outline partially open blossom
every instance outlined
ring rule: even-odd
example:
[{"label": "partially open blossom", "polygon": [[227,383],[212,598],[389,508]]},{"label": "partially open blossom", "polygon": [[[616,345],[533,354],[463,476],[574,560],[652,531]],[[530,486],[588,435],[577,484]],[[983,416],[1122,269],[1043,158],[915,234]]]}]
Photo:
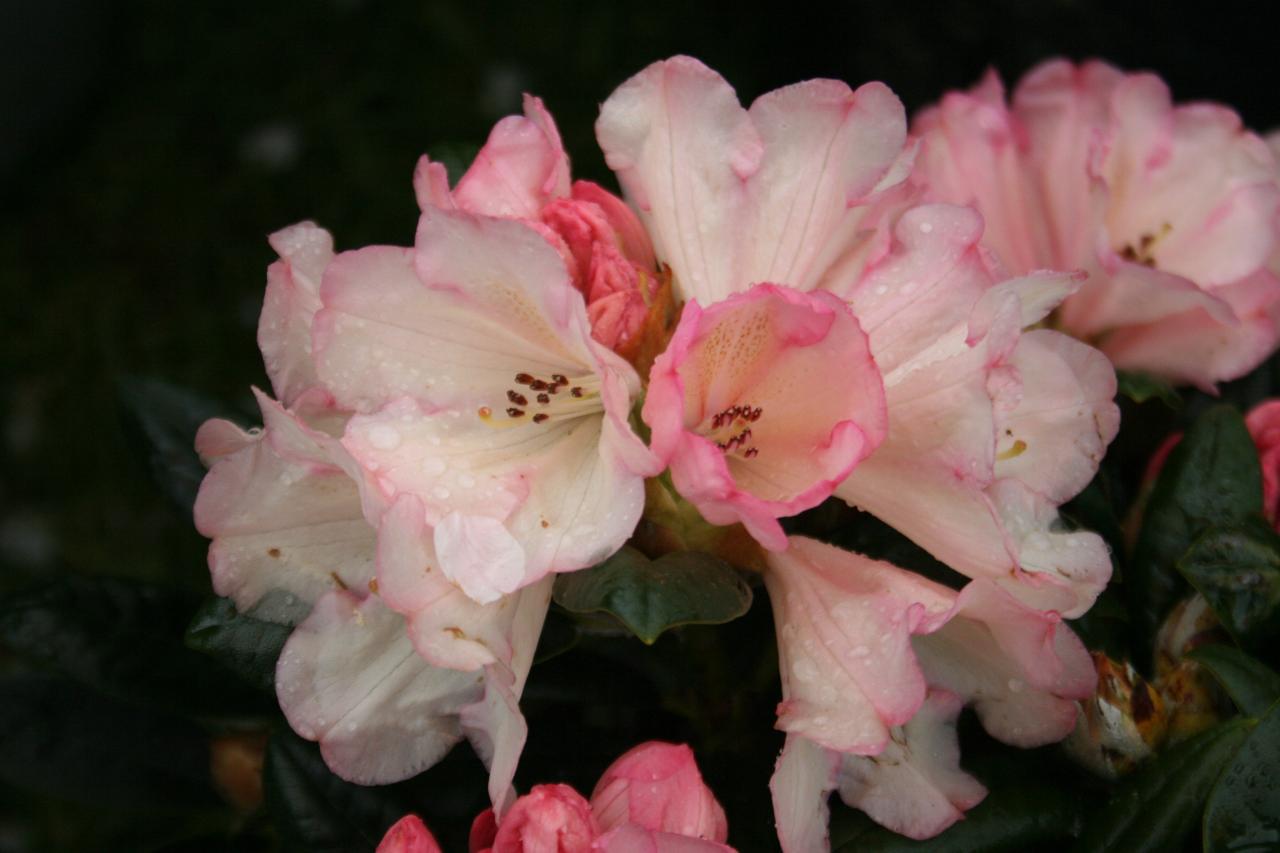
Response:
[{"label": "partially open blossom", "polygon": [[983,797],[983,787],[959,769],[953,721],[963,705],[972,704],[991,735],[1021,747],[1039,746],[1068,736],[1076,720],[1075,700],[1091,694],[1095,675],[1087,651],[1056,614],[1031,609],[990,581],[976,579],[959,592],[882,562],[797,536],[786,551],[769,555],[765,578],[777,625],[783,696],[777,726],[789,734],[771,786],[784,853],[826,852],[826,796],[832,791],[893,830],[917,838],[935,836]]},{"label": "partially open blossom", "polygon": [[591,796],[591,806],[596,820],[603,833],[629,823],[647,829],[724,842],[728,831],[724,811],[702,779],[691,749],[687,746],[653,741],[639,745],[621,756],[604,771]]},{"label": "partially open blossom", "polygon": [[472,853],[692,853],[733,853],[724,843],[728,830],[723,810],[703,781],[688,746],[654,742],[638,745],[615,761],[602,775],[589,802],[569,786],[559,784],[539,785],[517,800],[507,813],[497,820],[489,810],[479,816],[472,827],[470,846]]},{"label": "partially open blossom", "polygon": [[760,285],[703,309],[696,301],[688,303],[667,349],[654,363],[642,416],[652,429],[652,448],[661,460],[669,460],[675,487],[713,524],[740,522],[766,547],[779,550],[787,542],[777,519],[817,505],[880,442],[886,425],[879,375],[862,332],[844,302],[826,292],[807,294],[773,285]]},{"label": "partially open blossom", "polygon": [[592,336],[603,345],[626,355],[634,349],[658,283],[653,253],[646,231],[623,201],[590,181],[570,182],[569,161],[552,118],[538,98],[525,95],[523,116],[509,116],[498,123],[473,163],[451,192],[443,165],[423,156],[415,170],[414,183],[420,206],[520,220],[538,231],[559,251],[568,268],[572,283],[585,297]]},{"label": "partially open blossom", "polygon": [[411,814],[404,817],[391,827],[377,847],[376,853],[442,853],[438,843],[419,817]]},{"label": "partially open blossom", "polygon": [[380,516],[402,496],[416,497],[435,552],[435,566],[477,603],[489,603],[554,571],[569,571],[596,564],[620,547],[635,527],[643,502],[643,476],[657,471],[652,456],[626,422],[640,379],[624,360],[591,338],[582,298],[569,283],[563,260],[534,232],[518,223],[426,208],[422,216],[416,251],[377,246],[339,255],[326,272],[314,334],[319,377],[341,405],[359,412],[347,425],[342,443],[360,467],[371,512],[383,532],[401,516]]},{"label": "partially open blossom", "polygon": [[994,72],[968,93],[948,93],[939,106],[920,114],[913,128],[925,144],[915,173],[930,198],[975,206],[988,221],[987,243],[1017,275],[1043,268],[1087,270],[1089,278],[1055,315],[1061,328],[1096,342],[1119,368],[1143,370],[1205,388],[1248,372],[1274,350],[1280,338],[1280,278],[1266,266],[1280,244],[1280,180],[1273,157],[1259,137],[1244,130],[1236,113],[1210,103],[1173,106],[1167,86],[1152,74],[1127,74],[1096,60],[1079,66],[1058,59],[1035,68],[1018,84],[1010,110]]}]

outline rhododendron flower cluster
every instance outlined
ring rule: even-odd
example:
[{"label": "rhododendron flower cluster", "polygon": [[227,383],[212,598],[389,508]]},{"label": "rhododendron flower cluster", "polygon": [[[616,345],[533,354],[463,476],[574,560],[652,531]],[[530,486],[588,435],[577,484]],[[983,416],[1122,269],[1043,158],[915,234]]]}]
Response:
[{"label": "rhododendron flower cluster", "polygon": [[[1090,483],[1119,425],[1114,364],[1208,387],[1257,365],[1280,341],[1280,173],[1268,148],[1220,107],[1174,106],[1157,78],[1056,61],[1029,74],[1008,108],[995,77],[918,116],[912,137],[903,105],[885,85],[813,80],[770,92],[744,108],[726,80],[694,59],[678,56],[643,69],[603,102],[595,133],[623,195],[573,178],[553,117],[536,97],[498,124],[468,170],[451,186],[443,165],[423,156],[412,181],[421,210],[413,247],[375,246],[335,253],[329,233],[309,222],[278,231],[258,337],[275,397],[258,392],[264,427],[247,431],[221,420],[204,425],[197,446],[210,467],[195,509],[217,591],[254,616],[295,626],[276,667],[277,696],[293,730],[318,744],[334,773],[363,785],[395,782],[429,768],[465,737],[489,769],[493,850],[725,850],[726,822],[685,747],[648,744],[617,760],[588,802],[567,786],[543,785],[520,797],[512,782],[528,730],[519,705],[557,574],[592,570],[629,542],[659,495],[702,528],[696,539],[760,578],[774,609],[781,679],[777,726],[787,737],[771,785],[779,838],[788,853],[825,850],[829,793],[914,839],[939,834],[985,796],[985,786],[961,768],[955,720],[970,705],[993,738],[1024,748],[1064,739],[1096,678],[1088,652],[1063,620],[1084,615],[1110,579],[1111,559],[1101,536],[1066,525],[1058,509]],[[967,580],[961,589],[786,530],[781,522],[833,497],[879,518]],[[412,820],[389,835],[386,849],[435,849]]]}]

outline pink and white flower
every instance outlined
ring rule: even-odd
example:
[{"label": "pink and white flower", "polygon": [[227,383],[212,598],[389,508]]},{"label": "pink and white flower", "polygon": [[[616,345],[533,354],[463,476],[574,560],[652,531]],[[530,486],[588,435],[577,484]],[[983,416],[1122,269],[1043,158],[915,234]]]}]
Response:
[{"label": "pink and white flower", "polygon": [[489,603],[554,571],[569,571],[596,564],[620,547],[635,527],[643,502],[643,476],[657,472],[652,456],[626,422],[641,383],[630,365],[592,338],[582,298],[570,283],[562,258],[536,233],[519,223],[428,209],[422,215],[417,251],[377,246],[337,256],[326,273],[314,333],[318,375],[340,405],[356,411],[341,441],[362,470],[371,514],[382,534],[404,539],[387,528],[408,516],[385,514],[403,495],[415,497],[441,572],[478,603]]},{"label": "pink and white flower", "polygon": [[400,820],[390,828],[376,849],[376,853],[441,853],[441,849],[432,834],[419,817],[409,814]]},{"label": "pink and white flower", "polygon": [[[935,205],[903,211],[910,193],[886,194],[902,180],[911,161],[901,105],[883,85],[869,84],[855,91],[834,81],[810,81],[767,94],[744,110],[726,81],[693,59],[677,58],[653,65],[620,87],[604,105],[596,130],[607,159],[653,235],[658,259],[671,265],[677,294],[694,300],[653,372],[645,410],[657,454],[671,465],[676,486],[713,524],[741,521],[768,548],[784,544],[776,518],[816,504],[831,491],[893,524],[948,565],[976,577],[997,577],[1030,602],[1076,616],[1087,608],[1109,577],[1110,560],[1099,536],[1056,531],[1057,507],[1087,484],[1118,425],[1113,373],[1102,355],[1053,331],[1028,331],[1080,284],[1071,274],[1036,274],[1010,281],[978,244],[983,221],[969,210]],[[831,304],[824,290],[847,301],[856,329],[869,340],[870,361],[852,331],[842,335],[842,371],[822,370],[803,384],[777,364],[739,359],[740,344],[711,347],[701,343],[754,328],[729,324],[788,292],[788,303]],[[760,403],[706,392],[746,382],[761,388],[803,387],[808,398],[806,431],[777,444],[771,455],[789,461],[782,476],[759,467],[766,457],[728,439],[758,425],[732,418],[720,437],[714,418]],[[831,455],[832,439],[856,423],[863,436],[857,448]],[[834,465],[793,464],[819,450]],[[884,415],[880,414],[876,372],[884,391]]]},{"label": "pink and white flower", "polygon": [[958,592],[891,565],[795,536],[788,551],[770,554],[765,578],[778,626],[779,660],[784,685],[778,725],[788,736],[771,785],[780,837],[785,853],[828,851],[826,799],[831,790],[889,828],[914,838],[929,838],[951,825],[986,794],[981,784],[961,770],[953,723],[963,704],[973,704],[989,734],[1019,747],[1037,746],[1064,738],[1074,727],[1077,700],[1092,693],[1095,675],[1088,653],[1056,614],[1032,610],[988,580],[976,580]]},{"label": "pink and white flower", "polygon": [[1280,244],[1280,182],[1273,157],[1261,139],[1243,129],[1235,112],[1212,104],[1173,105],[1166,85],[1152,74],[1126,74],[1097,60],[1079,66],[1057,59],[1032,70],[1017,86],[1010,110],[994,72],[968,93],[951,93],[917,118],[914,129],[924,140],[916,175],[930,198],[975,206],[988,221],[987,242],[1018,275],[1040,268],[1085,269],[1090,277],[1055,315],[1062,328],[1099,345],[1119,368],[1144,370],[1206,389],[1251,370],[1280,343],[1280,278],[1266,266]]}]

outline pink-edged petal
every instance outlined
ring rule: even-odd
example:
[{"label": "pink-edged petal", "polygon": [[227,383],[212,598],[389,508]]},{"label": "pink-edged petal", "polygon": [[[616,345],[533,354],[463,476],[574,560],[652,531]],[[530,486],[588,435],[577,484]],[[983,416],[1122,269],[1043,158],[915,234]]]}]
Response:
[{"label": "pink-edged petal", "polygon": [[839,755],[795,734],[788,734],[770,783],[770,788],[779,840],[783,853],[830,853],[828,796],[838,783]]},{"label": "pink-edged petal", "polygon": [[496,609],[478,603],[445,577],[434,547],[432,531],[425,522],[421,502],[413,495],[402,495],[383,517],[378,540],[378,593],[388,606],[409,617],[409,634],[420,655],[433,665],[455,669],[473,670],[500,660],[509,664],[511,651],[503,619],[496,618]]},{"label": "pink-edged petal", "polygon": [[931,838],[962,818],[964,813],[983,799],[988,792],[977,780],[960,769],[955,722],[963,704],[957,695],[945,691],[931,690],[927,699],[915,716],[899,729],[881,754],[872,757],[842,756],[838,790],[846,804],[861,809],[877,822],[896,832],[918,840]]},{"label": "pink-edged petal", "polygon": [[658,831],[633,824],[627,824],[607,831],[592,842],[591,850],[603,853],[732,853],[733,849],[725,844],[683,834]]},{"label": "pink-edged petal", "polygon": [[865,212],[859,208],[873,192],[886,189],[880,184],[902,152],[906,136],[905,114],[898,98],[882,83],[868,83],[855,91],[835,80],[811,80],[767,93],[754,102],[748,112],[765,148],[759,171],[749,180],[750,202],[754,216],[748,238],[739,244],[746,255],[739,258],[739,285],[761,281],[784,282],[803,291],[839,282],[823,282],[826,272],[855,241],[855,232]]},{"label": "pink-edged petal", "polygon": [[535,785],[529,793],[519,798],[507,814],[500,819],[491,853],[586,853],[598,832],[587,801],[571,787],[561,784]]},{"label": "pink-edged petal", "polygon": [[741,522],[768,548],[781,548],[786,543],[776,519],[816,505],[881,441],[885,426],[879,373],[868,351],[866,338],[844,303],[824,291],[808,294],[772,285],[761,285],[704,309],[689,302],[667,350],[655,362],[642,415],[652,429],[652,448],[659,457],[670,460],[675,487],[713,524]]},{"label": "pink-edged petal", "polygon": [[[336,588],[364,589],[372,577],[375,533],[364,518],[358,486],[341,466],[340,449],[328,436],[313,430],[269,398],[258,395],[267,429],[260,434],[243,434],[247,442],[237,451],[218,457],[201,486],[195,505],[196,529],[213,540],[208,555],[215,593],[232,598],[241,611],[252,610],[257,618],[291,622],[322,594]],[[231,449],[229,429],[213,421],[202,429],[198,443],[208,456],[213,449]]]},{"label": "pink-edged petal", "polygon": [[311,327],[315,312],[320,308],[319,289],[324,270],[334,256],[332,236],[325,230],[309,220],[273,233],[268,240],[281,258],[268,268],[266,293],[258,327],[258,341],[274,391],[285,405],[291,405],[304,392],[318,383],[312,358]]},{"label": "pink-edged petal", "polygon": [[954,593],[938,584],[885,563],[801,537],[791,537],[788,550],[770,554],[765,578],[778,627],[779,655],[784,697],[779,709],[778,728],[843,752],[877,754],[889,740],[889,727],[907,722],[925,699],[926,685],[911,648],[911,635],[937,630],[953,606]]},{"label": "pink-edged petal", "polygon": [[[971,91],[947,93],[939,104],[917,115],[911,129],[923,140],[913,179],[923,185],[927,199],[962,205],[972,205],[986,222],[985,244],[992,248],[1010,270],[1020,275],[1041,268],[1054,253],[1040,191],[1027,164],[1024,131],[1006,106],[1003,86],[993,69]],[[1068,261],[1068,267],[1080,263]]]},{"label": "pink-edged petal", "polygon": [[987,731],[1000,740],[1021,747],[1033,747],[1060,740],[1072,731],[1076,717],[1076,700],[1089,696],[1097,678],[1087,650],[1056,614],[1030,608],[989,582],[975,580],[960,593],[955,617],[936,633],[913,640],[929,683],[949,690],[974,706]]},{"label": "pink-edged petal", "polygon": [[602,774],[590,798],[593,812],[602,832],[631,823],[648,830],[664,832],[722,842],[726,840],[728,829],[724,811],[702,779],[691,749],[686,745],[651,741],[633,748],[613,762]]},{"label": "pink-edged petal", "polygon": [[750,283],[737,280],[735,253],[749,223],[745,179],[759,168],[763,152],[762,140],[730,86],[718,74],[690,57],[678,57],[653,64],[617,88],[602,107],[595,131],[608,163],[648,227],[657,256],[672,266],[680,295],[709,304]]},{"label": "pink-edged petal", "polygon": [[415,194],[420,210],[432,207],[454,210],[455,206],[449,184],[447,170],[442,163],[431,161],[427,155],[422,155],[416,165],[413,177],[413,183]]},{"label": "pink-edged petal", "polygon": [[552,582],[548,579],[508,597],[490,608],[498,612],[492,617],[505,627],[509,652],[506,656],[499,654],[500,663],[486,668],[484,692],[479,701],[462,709],[460,720],[463,731],[489,771],[488,789],[491,803],[501,817],[515,799],[513,779],[527,735],[527,726],[519,708],[518,701],[529,673],[549,605]]},{"label": "pink-edged petal", "polygon": [[1101,348],[1119,368],[1150,372],[1177,382],[1187,382],[1209,391],[1219,382],[1238,378],[1254,368],[1269,356],[1280,342],[1280,276],[1266,269],[1241,281],[1214,290],[1214,294],[1231,307],[1236,319],[1233,324],[1219,322],[1203,310],[1194,309],[1150,323],[1134,325],[1117,330],[1102,341]]},{"label": "pink-edged petal", "polygon": [[417,655],[405,632],[403,619],[372,596],[362,601],[345,592],[337,590],[322,597],[286,643],[277,666],[276,685],[281,707],[296,733],[319,743],[327,765],[342,778],[361,784],[384,784],[405,779],[437,763],[463,735],[458,717],[464,707],[479,700],[483,690],[483,674],[433,668]]},{"label": "pink-edged petal", "polygon": [[390,828],[376,849],[376,853],[441,853],[441,849],[432,834],[418,816],[409,813]]},{"label": "pink-edged petal", "polygon": [[1114,402],[1116,383],[1114,368],[1102,353],[1063,334],[1048,330],[1033,330],[1021,336],[1008,364],[1019,374],[1020,387],[1015,407],[999,416],[995,477],[1017,479],[1031,489],[1058,503],[1071,499],[1093,479],[1107,447],[1119,429],[1119,410]]},{"label": "pink-edged petal", "polygon": [[618,549],[632,533],[643,508],[643,478],[623,463],[637,455],[650,458],[646,449],[627,457],[634,436],[628,427],[614,427],[609,417],[587,416],[536,424],[526,417],[520,426],[494,425],[468,411],[447,410],[427,415],[411,400],[404,399],[371,416],[355,417],[343,442],[366,471],[373,490],[387,506],[401,495],[413,495],[422,503],[425,523],[434,527],[434,547],[444,574],[482,604],[555,571],[570,571],[594,565]]},{"label": "pink-edged petal", "polygon": [[510,116],[499,121],[471,166],[454,189],[453,198],[458,208],[474,213],[507,218],[534,219],[544,205],[553,199],[568,195],[570,189],[568,160],[554,122],[540,99],[526,94],[524,101],[524,116]]}]

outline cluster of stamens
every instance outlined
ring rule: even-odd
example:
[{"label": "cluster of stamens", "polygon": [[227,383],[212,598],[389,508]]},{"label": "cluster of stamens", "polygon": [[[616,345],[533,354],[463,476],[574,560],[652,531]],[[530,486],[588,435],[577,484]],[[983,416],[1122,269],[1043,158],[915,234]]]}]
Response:
[{"label": "cluster of stamens", "polygon": [[758,448],[749,444],[753,435],[749,424],[757,422],[763,413],[763,408],[746,405],[734,405],[712,416],[711,421],[711,438],[719,449],[727,454],[738,452],[745,458],[753,458],[759,454]]},{"label": "cluster of stamens", "polygon": [[[596,389],[598,382],[594,377],[584,380],[581,384],[573,382],[563,374],[552,374],[548,380],[521,371],[513,376],[517,387],[506,390],[506,399],[511,405],[505,409],[507,417],[512,420],[524,419],[534,407],[543,407],[545,411],[534,411],[530,419],[533,423],[541,424],[557,416],[576,416],[599,407],[595,400],[585,405],[574,403],[579,400],[584,402],[599,395]],[[478,413],[481,419],[488,421],[492,418],[492,410],[486,406],[480,408]]]},{"label": "cluster of stamens", "polygon": [[1125,260],[1153,268],[1157,265],[1153,252],[1154,246],[1172,230],[1172,226],[1165,222],[1158,233],[1145,233],[1141,235],[1137,246],[1131,243],[1125,245],[1118,250],[1118,254]]}]

